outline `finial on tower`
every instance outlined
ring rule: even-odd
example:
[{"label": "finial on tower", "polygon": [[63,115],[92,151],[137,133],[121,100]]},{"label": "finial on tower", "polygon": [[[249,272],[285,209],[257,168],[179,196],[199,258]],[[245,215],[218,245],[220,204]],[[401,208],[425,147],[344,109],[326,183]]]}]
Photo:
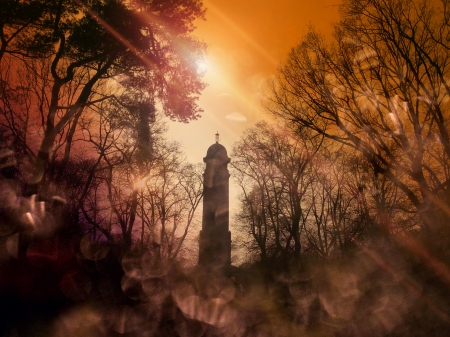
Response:
[{"label": "finial on tower", "polygon": [[216,143],[219,143],[220,138],[219,135],[218,130],[217,133],[216,132],[215,137]]}]

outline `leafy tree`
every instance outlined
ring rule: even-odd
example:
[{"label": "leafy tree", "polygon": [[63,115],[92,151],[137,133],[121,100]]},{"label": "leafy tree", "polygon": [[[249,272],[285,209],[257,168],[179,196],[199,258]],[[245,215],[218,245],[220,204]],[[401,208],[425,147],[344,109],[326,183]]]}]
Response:
[{"label": "leafy tree", "polygon": [[[33,193],[44,177],[45,168],[50,158],[64,147],[66,161],[69,156],[74,136],[79,129],[79,121],[88,110],[103,100],[115,100],[124,104],[130,111],[138,109],[152,115],[158,103],[169,118],[186,122],[199,116],[201,110],[196,103],[197,97],[204,85],[199,78],[195,61],[203,55],[204,45],[191,35],[194,28],[193,20],[203,17],[202,3],[197,0],[171,1],[155,1],[145,0],[138,3],[113,0],[72,1],[65,0],[52,1],[37,0],[33,1],[7,1],[0,14],[1,66],[2,83],[12,93],[25,92],[28,96],[27,112],[38,125],[41,139],[33,146],[28,145],[30,154],[35,160],[34,171],[30,179]],[[2,118],[5,124],[15,124],[17,129],[27,134],[28,126],[16,109],[24,104],[14,104],[3,95]],[[32,74],[32,81],[21,81],[28,73]],[[140,99],[131,102],[125,98],[138,95]]]}]

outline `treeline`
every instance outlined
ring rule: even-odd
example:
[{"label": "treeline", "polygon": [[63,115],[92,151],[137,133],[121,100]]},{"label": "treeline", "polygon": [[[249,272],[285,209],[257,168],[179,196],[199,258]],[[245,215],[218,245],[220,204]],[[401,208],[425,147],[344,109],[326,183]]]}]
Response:
[{"label": "treeline", "polygon": [[450,34],[448,2],[444,1],[426,4],[410,0],[398,1],[372,1],[349,0],[340,5],[342,20],[335,25],[331,42],[312,28],[291,51],[285,64],[280,67],[277,77],[270,81],[264,105],[277,120],[278,126],[260,123],[248,131],[233,150],[233,167],[242,192],[242,210],[237,218],[251,236],[247,246],[262,258],[285,256],[300,261],[302,255],[339,256],[350,247],[370,241],[371,233],[377,232],[387,240],[398,242],[416,240],[447,261],[448,255],[450,209],[449,205],[449,99],[450,89],[448,84],[450,51],[446,40]]},{"label": "treeline", "polygon": [[335,331],[329,335],[348,336],[363,336],[441,335],[449,327],[449,313],[450,265],[450,198],[450,144],[449,65],[450,9],[448,1],[425,2],[412,0],[344,0],[340,6],[341,20],[335,24],[332,36],[325,36],[312,27],[292,50],[274,78],[269,81],[263,104],[274,119],[273,123],[261,122],[247,131],[231,152],[233,173],[241,190],[241,207],[236,219],[240,234],[240,247],[246,254],[247,268],[272,285],[278,284],[284,290],[278,295],[291,310],[294,318],[306,323],[318,306],[322,308],[319,321]]},{"label": "treeline", "polygon": [[242,208],[236,217],[243,235],[242,239],[251,260],[260,259],[263,264],[272,263],[278,267],[287,270],[289,266],[304,269],[304,264],[310,258],[341,258],[354,249],[357,245],[392,232],[393,238],[398,231],[411,229],[417,225],[417,216],[403,211],[405,202],[396,187],[384,178],[374,175],[370,165],[354,152],[349,152],[341,145],[332,143],[322,137],[303,132],[301,137],[284,127],[270,125],[266,122],[262,122],[247,131],[242,140],[234,147],[232,152],[234,175],[242,189],[241,198]]}]

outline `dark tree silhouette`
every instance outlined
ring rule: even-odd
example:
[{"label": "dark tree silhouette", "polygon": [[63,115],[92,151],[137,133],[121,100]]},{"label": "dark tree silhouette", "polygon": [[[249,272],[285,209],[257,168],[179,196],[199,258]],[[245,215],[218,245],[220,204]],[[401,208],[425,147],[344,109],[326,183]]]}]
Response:
[{"label": "dark tree silhouette", "polygon": [[270,101],[267,106],[270,111],[295,125],[305,127],[348,146],[362,154],[371,165],[376,175],[381,174],[396,185],[408,198],[412,209],[420,215],[429,233],[434,233],[434,244],[443,245],[441,232],[445,229],[437,224],[446,222],[450,214],[448,206],[449,196],[449,126],[448,99],[450,92],[447,81],[449,70],[449,50],[447,40],[449,33],[447,1],[436,3],[407,0],[395,1],[373,0],[347,0],[342,5],[342,21],[336,25],[333,44],[328,44],[323,37],[312,29],[298,46],[293,48],[285,65],[280,69],[279,78],[272,86]]},{"label": "dark tree silhouette", "polygon": [[[69,155],[80,120],[87,110],[104,100],[116,100],[120,102],[125,91],[138,100],[124,102],[124,107],[131,111],[137,109],[151,117],[158,102],[166,115],[173,119],[186,122],[199,116],[201,110],[195,102],[203,86],[196,68],[196,60],[203,55],[204,45],[192,35],[194,20],[203,16],[202,2],[197,0],[173,1],[152,1],[126,2],[114,0],[70,1],[65,0],[53,1],[36,0],[27,2],[7,1],[0,14],[1,90],[9,95],[2,95],[2,124],[7,127],[14,126],[13,130],[21,134],[19,138],[35,160],[34,171],[30,178],[30,185],[37,186],[42,181],[48,161],[64,147],[66,162]],[[31,147],[24,133],[29,132],[31,121],[38,126],[41,138]],[[26,101],[14,102],[13,98],[22,92]],[[30,193],[36,192],[34,187]]]},{"label": "dark tree silhouette", "polygon": [[[342,145],[324,141],[320,138],[303,133],[302,138],[285,128],[271,126],[265,122],[260,122],[253,128],[247,130],[243,137],[233,148],[232,160],[233,175],[241,189],[241,208],[236,219],[243,232],[239,240],[249,254],[250,259],[260,260],[264,266],[274,265],[287,268],[288,264],[302,268],[302,256],[336,257],[345,255],[358,242],[370,243],[369,235],[374,233],[374,223],[391,216],[393,221],[405,220],[404,214],[395,207],[399,200],[395,198],[396,188],[384,180],[375,179],[367,170],[362,159],[345,150]],[[398,229],[383,223],[387,237]]]},{"label": "dark tree silhouette", "polygon": [[253,129],[249,129],[240,142],[236,144],[232,151],[232,160],[231,165],[236,179],[242,191],[241,199],[242,203],[242,210],[238,217],[244,228],[249,226],[249,231],[264,263],[270,258],[282,257],[285,262],[293,257],[300,266],[302,246],[301,236],[308,213],[301,205],[311,184],[311,162],[321,143],[321,138],[298,138],[290,136],[288,132],[273,127],[262,121]]}]

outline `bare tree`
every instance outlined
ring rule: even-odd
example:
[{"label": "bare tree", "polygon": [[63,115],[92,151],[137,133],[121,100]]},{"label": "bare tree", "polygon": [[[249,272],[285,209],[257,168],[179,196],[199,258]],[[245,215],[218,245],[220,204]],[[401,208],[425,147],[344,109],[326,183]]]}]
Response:
[{"label": "bare tree", "polygon": [[196,211],[202,199],[202,165],[194,165],[185,163],[177,142],[160,145],[155,154],[155,166],[145,179],[143,199],[144,224],[153,233],[152,240],[159,245],[161,257],[166,260],[173,260],[184,255],[194,253],[184,246],[187,240],[192,240],[193,236],[189,236],[190,232],[198,223]]},{"label": "bare tree", "polygon": [[414,224],[409,211],[405,206],[405,197],[391,181],[375,177],[366,161],[340,144],[311,137],[306,132],[301,139],[294,133],[285,128],[270,126],[265,122],[260,122],[255,128],[249,129],[241,140],[233,149],[233,174],[241,190],[241,208],[236,219],[243,233],[240,238],[241,245],[247,250],[249,260],[260,260],[264,266],[269,267],[275,260],[277,267],[285,267],[294,260],[301,268],[301,257],[306,254],[320,257],[343,256],[350,250],[360,244],[370,245],[375,239],[390,240],[392,235]]},{"label": "bare tree", "polygon": [[[178,143],[165,141],[163,134],[165,128],[159,119],[149,124],[149,120],[142,121],[142,112],[137,110],[130,115],[136,117],[124,121],[122,117],[125,108],[121,105],[115,106],[103,101],[104,107],[98,110],[100,119],[96,121],[84,120],[80,122],[85,128],[83,133],[86,141],[92,145],[91,153],[96,153],[96,159],[92,159],[92,165],[83,191],[78,197],[82,218],[90,228],[113,242],[122,242],[126,250],[134,247],[156,250],[161,258],[169,260],[175,259],[186,252],[185,241],[189,239],[189,233],[197,221],[196,211],[202,197],[202,176],[199,168],[185,162],[184,156]],[[147,138],[151,134],[151,140]]]},{"label": "bare tree", "polygon": [[370,193],[366,196],[366,189],[370,188],[372,180],[366,178],[366,174],[361,175],[364,171],[359,167],[355,170],[355,158],[352,154],[345,151],[342,147],[329,146],[321,148],[321,153],[315,159],[313,173],[314,178],[311,185],[310,216],[305,232],[305,237],[308,245],[306,249],[323,257],[343,255],[358,242],[364,242],[366,234],[373,229],[373,221],[376,214],[373,197]]},{"label": "bare tree", "polygon": [[435,220],[450,215],[447,205],[449,189],[449,163],[448,98],[450,93],[447,81],[449,70],[449,49],[446,40],[449,35],[448,10],[445,0],[440,4],[410,0],[392,1],[386,0],[346,0],[342,6],[342,21],[336,25],[333,44],[329,45],[318,33],[311,29],[300,44],[292,49],[287,62],[280,70],[278,81],[273,83],[268,105],[270,111],[300,127],[304,127],[346,145],[361,153],[372,166],[375,175],[383,175],[407,196],[410,204],[409,209],[417,211],[429,231],[439,231]]},{"label": "bare tree", "polygon": [[304,229],[304,224],[309,210],[304,208],[302,204],[311,182],[310,168],[311,161],[321,144],[321,138],[306,138],[294,137],[285,129],[272,127],[264,122],[259,122],[254,129],[249,129],[240,142],[235,145],[232,152],[233,162],[231,163],[235,177],[242,191],[242,210],[237,219],[246,226],[250,224],[250,235],[254,239],[263,260],[281,256],[283,261],[287,261],[292,256],[295,260],[300,265],[302,248],[301,233]]}]

